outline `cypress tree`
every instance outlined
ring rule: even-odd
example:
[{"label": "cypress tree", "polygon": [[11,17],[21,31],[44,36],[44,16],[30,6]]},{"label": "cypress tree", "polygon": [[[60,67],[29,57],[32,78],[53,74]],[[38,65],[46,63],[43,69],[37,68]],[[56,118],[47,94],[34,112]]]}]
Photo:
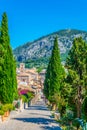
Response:
[{"label": "cypress tree", "polygon": [[4,65],[4,61],[5,51],[3,45],[1,43],[1,27],[0,30],[0,102],[2,98],[2,91],[4,87],[4,70],[3,72]]},{"label": "cypress tree", "polygon": [[18,99],[18,95],[17,86],[17,80],[16,76],[17,78],[16,71],[16,62],[14,57],[13,62],[13,77],[12,75],[13,79],[13,99]]},{"label": "cypress tree", "polygon": [[[14,86],[15,88],[14,83],[14,79],[16,75],[14,75],[15,69],[14,64],[14,60],[11,47],[10,46],[10,40],[8,32],[8,22],[6,13],[3,13],[1,25],[1,32],[0,45],[2,46],[3,50],[3,61],[2,68],[0,76],[1,81],[0,90],[0,95],[1,93],[0,97],[0,101],[3,103],[12,103],[14,98],[13,94],[14,92]],[[1,55],[0,57],[1,59]],[[1,76],[2,75],[4,76]]]},{"label": "cypress tree", "polygon": [[56,93],[60,93],[60,85],[62,78],[63,73],[63,69],[61,63],[60,54],[58,46],[57,36],[54,41],[54,44],[52,52],[51,61],[51,76],[50,80],[51,78],[50,85],[50,91],[49,92],[51,100],[52,98]]},{"label": "cypress tree", "polygon": [[56,37],[54,41],[54,44],[51,57],[47,70],[46,76],[45,79],[45,89],[44,87],[45,94],[46,96],[53,105],[57,103],[58,100],[57,99],[56,97],[55,99],[55,95],[60,95],[60,92],[61,82],[63,78],[64,69],[63,68],[61,64],[60,54],[58,46],[57,37]]},{"label": "cypress tree", "polygon": [[49,93],[50,83],[50,79],[51,75],[50,74],[51,69],[50,66],[51,68],[50,64],[51,66],[50,62],[49,60],[49,62],[46,73],[45,77],[44,86],[44,93],[47,99],[49,98]]}]

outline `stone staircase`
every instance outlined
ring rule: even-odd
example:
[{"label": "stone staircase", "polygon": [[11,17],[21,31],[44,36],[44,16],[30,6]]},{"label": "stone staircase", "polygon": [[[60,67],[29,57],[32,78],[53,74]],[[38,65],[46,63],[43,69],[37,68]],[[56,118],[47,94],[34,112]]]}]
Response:
[{"label": "stone staircase", "polygon": [[31,101],[30,105],[35,105],[38,100],[39,100],[40,94],[36,94],[35,96]]}]

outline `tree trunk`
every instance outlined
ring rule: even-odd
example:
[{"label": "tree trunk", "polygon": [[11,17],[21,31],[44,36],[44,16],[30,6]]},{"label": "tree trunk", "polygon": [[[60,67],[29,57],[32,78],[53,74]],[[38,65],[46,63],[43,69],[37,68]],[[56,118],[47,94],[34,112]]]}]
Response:
[{"label": "tree trunk", "polygon": [[70,126],[72,126],[72,121],[69,121]]},{"label": "tree trunk", "polygon": [[81,105],[78,101],[77,110],[77,117],[80,118],[81,116]]},{"label": "tree trunk", "polygon": [[82,89],[80,85],[78,88],[78,93],[77,106],[77,117],[80,118],[81,118],[81,114],[82,104],[82,96],[81,92],[82,94]]},{"label": "tree trunk", "polygon": [[54,102],[52,105],[52,110],[55,111],[57,106],[56,105]]}]

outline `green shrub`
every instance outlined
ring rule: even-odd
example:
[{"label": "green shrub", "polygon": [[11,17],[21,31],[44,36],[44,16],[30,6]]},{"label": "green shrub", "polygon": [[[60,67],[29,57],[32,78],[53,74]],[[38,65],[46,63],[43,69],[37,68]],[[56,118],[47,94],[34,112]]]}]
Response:
[{"label": "green shrub", "polygon": [[84,125],[84,123],[82,119],[76,118],[75,120],[74,118],[73,125],[74,126],[78,129],[81,127],[79,126],[83,127]]},{"label": "green shrub", "polygon": [[6,105],[2,105],[2,110],[5,112],[9,110],[10,112],[13,108],[13,105],[11,104],[4,104]]},{"label": "green shrub", "polygon": [[2,106],[2,110],[5,112],[8,111],[8,107],[6,103],[5,105]]},{"label": "green shrub", "polygon": [[27,96],[29,102],[34,96],[35,95],[31,92],[29,92],[28,91]]},{"label": "green shrub", "polygon": [[0,105],[0,110],[2,110],[2,105]]},{"label": "green shrub", "polygon": [[11,104],[7,104],[8,109],[9,111],[13,110],[13,105]]},{"label": "green shrub", "polygon": [[4,111],[0,110],[0,115],[4,115]]},{"label": "green shrub", "polygon": [[25,95],[21,95],[21,97],[23,101],[24,102],[28,102],[28,100],[26,96]]},{"label": "green shrub", "polygon": [[15,110],[15,106],[13,106],[13,110]]}]

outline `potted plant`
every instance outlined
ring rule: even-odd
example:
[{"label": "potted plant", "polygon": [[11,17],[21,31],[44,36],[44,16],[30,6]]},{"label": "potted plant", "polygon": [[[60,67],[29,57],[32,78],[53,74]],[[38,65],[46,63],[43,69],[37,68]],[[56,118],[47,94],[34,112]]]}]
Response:
[{"label": "potted plant", "polygon": [[9,114],[8,104],[6,104],[2,106],[2,110],[4,111],[4,116],[7,117],[9,116],[8,112]]},{"label": "potted plant", "polygon": [[0,116],[2,121],[4,121],[5,120],[4,115],[4,111],[2,110],[0,110]]},{"label": "potted plant", "polygon": [[7,117],[9,116],[11,110],[13,109],[13,105],[11,104],[6,104],[2,106],[2,110],[5,112],[4,116]]},{"label": "potted plant", "polygon": [[11,104],[7,104],[7,109],[8,109],[6,113],[7,113],[7,116],[9,116],[11,110],[13,110],[13,105]]},{"label": "potted plant", "polygon": [[8,109],[9,111],[13,110],[13,105],[12,104],[8,104]]}]

